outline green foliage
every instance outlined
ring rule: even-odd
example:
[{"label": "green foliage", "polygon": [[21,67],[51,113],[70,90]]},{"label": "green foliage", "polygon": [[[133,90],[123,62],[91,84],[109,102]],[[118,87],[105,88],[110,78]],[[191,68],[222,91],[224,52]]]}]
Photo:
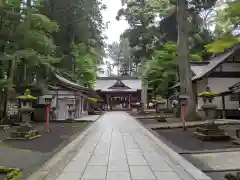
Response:
[{"label": "green foliage", "polygon": [[218,15],[216,27],[217,36],[215,41],[207,45],[206,44],[206,49],[210,52],[215,53],[224,52],[226,48],[227,49],[232,47],[236,44],[240,43],[240,37],[234,36],[234,30],[239,30],[240,26],[239,27],[240,21],[240,2],[236,0],[234,0],[234,1],[228,4],[227,4],[225,8],[218,11]]},{"label": "green foliage", "polygon": [[83,85],[87,87],[92,87],[95,82],[96,78],[97,64],[98,59],[98,55],[94,53],[88,48],[84,44],[80,44],[78,45],[73,45],[73,50],[72,54],[76,60],[76,74],[78,81],[78,83]]},{"label": "green foliage", "polygon": [[[86,86],[91,87],[95,80],[98,69],[98,65],[102,63],[102,59],[104,55],[104,37],[102,33],[106,26],[102,19],[101,11],[106,8],[100,0],[87,0],[81,1],[71,0],[67,1],[45,0],[29,0],[25,1],[15,0],[10,0],[6,1],[0,1],[0,87],[1,91],[0,98],[0,111],[4,109],[4,105],[6,101],[8,89],[14,86],[33,84],[41,85],[46,82],[51,81],[51,74],[58,71],[65,75],[68,74],[72,81],[78,82]],[[1,111],[0,116],[5,115]]]},{"label": "green foliage", "polygon": [[19,180],[22,175],[22,173],[20,169],[16,168],[8,168],[1,166],[0,167],[0,174],[6,174],[6,178],[5,176],[4,180]]},{"label": "green foliage", "polygon": [[71,78],[71,80],[90,86],[95,80],[98,70],[97,66],[102,64],[102,60],[104,55],[104,40],[103,31],[106,27],[106,25],[103,21],[101,12],[106,8],[104,4],[99,0],[88,0],[78,1],[74,0],[62,1],[50,0],[46,0],[42,2],[43,8],[42,6],[41,11],[53,20],[57,22],[60,30],[56,33],[54,33],[54,42],[58,45],[57,52],[58,56],[62,57],[62,61],[56,66],[63,74],[68,74]]},{"label": "green foliage", "polygon": [[176,59],[177,61],[177,48],[175,43],[169,42],[165,44],[164,44],[161,50],[155,51],[154,55],[153,53],[152,59],[148,62],[147,67],[143,75],[144,78],[148,79],[149,84],[154,88],[155,94],[159,94],[163,97],[169,96],[168,95],[168,90],[170,86],[172,86],[175,81],[176,76],[177,64]]},{"label": "green foliage", "polygon": [[217,40],[210,44],[206,45],[207,50],[210,52],[215,53],[224,52],[226,48],[227,49],[230,48],[236,44],[240,43],[240,38],[236,37],[231,34],[225,34],[221,39]]}]

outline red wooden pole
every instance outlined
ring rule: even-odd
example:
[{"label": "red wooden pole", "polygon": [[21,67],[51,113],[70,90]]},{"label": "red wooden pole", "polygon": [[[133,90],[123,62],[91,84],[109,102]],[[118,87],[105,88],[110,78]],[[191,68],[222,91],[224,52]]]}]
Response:
[{"label": "red wooden pole", "polygon": [[46,117],[46,131],[49,132],[49,116],[50,108],[50,104],[46,104],[45,119]]}]

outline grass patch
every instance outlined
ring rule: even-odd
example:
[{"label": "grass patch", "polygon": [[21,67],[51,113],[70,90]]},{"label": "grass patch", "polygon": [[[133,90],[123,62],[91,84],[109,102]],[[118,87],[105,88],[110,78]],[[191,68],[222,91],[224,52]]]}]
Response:
[{"label": "grass patch", "polygon": [[4,180],[19,180],[22,175],[22,173],[20,169],[16,168],[8,168],[1,166],[0,167],[0,174],[6,174],[6,178],[5,176]]}]

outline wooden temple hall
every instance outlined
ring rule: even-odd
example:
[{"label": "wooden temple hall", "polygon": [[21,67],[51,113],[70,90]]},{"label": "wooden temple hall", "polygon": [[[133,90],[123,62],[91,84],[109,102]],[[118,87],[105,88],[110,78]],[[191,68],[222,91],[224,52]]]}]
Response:
[{"label": "wooden temple hall", "polygon": [[140,103],[141,99],[141,88],[142,84],[141,79],[137,78],[138,77],[126,76],[112,76],[108,77],[98,77],[96,81],[95,88],[95,89],[101,97],[103,101],[103,107],[107,110],[113,110],[126,109],[126,110],[131,108],[137,104]]}]

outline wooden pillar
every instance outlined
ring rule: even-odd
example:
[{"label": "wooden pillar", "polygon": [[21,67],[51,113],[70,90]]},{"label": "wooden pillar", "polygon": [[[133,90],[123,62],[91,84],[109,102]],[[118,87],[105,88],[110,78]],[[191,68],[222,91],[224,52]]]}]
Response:
[{"label": "wooden pillar", "polygon": [[110,110],[112,110],[112,96],[110,96]]},{"label": "wooden pillar", "polygon": [[106,94],[107,106],[107,112],[109,109],[109,96],[110,95]]},{"label": "wooden pillar", "polygon": [[223,108],[222,114],[222,118],[225,119],[226,118],[226,114],[225,101],[225,97],[226,96],[222,95],[222,110]]},{"label": "wooden pillar", "polygon": [[129,106],[130,109],[131,107],[131,94],[129,94],[128,100]]}]

